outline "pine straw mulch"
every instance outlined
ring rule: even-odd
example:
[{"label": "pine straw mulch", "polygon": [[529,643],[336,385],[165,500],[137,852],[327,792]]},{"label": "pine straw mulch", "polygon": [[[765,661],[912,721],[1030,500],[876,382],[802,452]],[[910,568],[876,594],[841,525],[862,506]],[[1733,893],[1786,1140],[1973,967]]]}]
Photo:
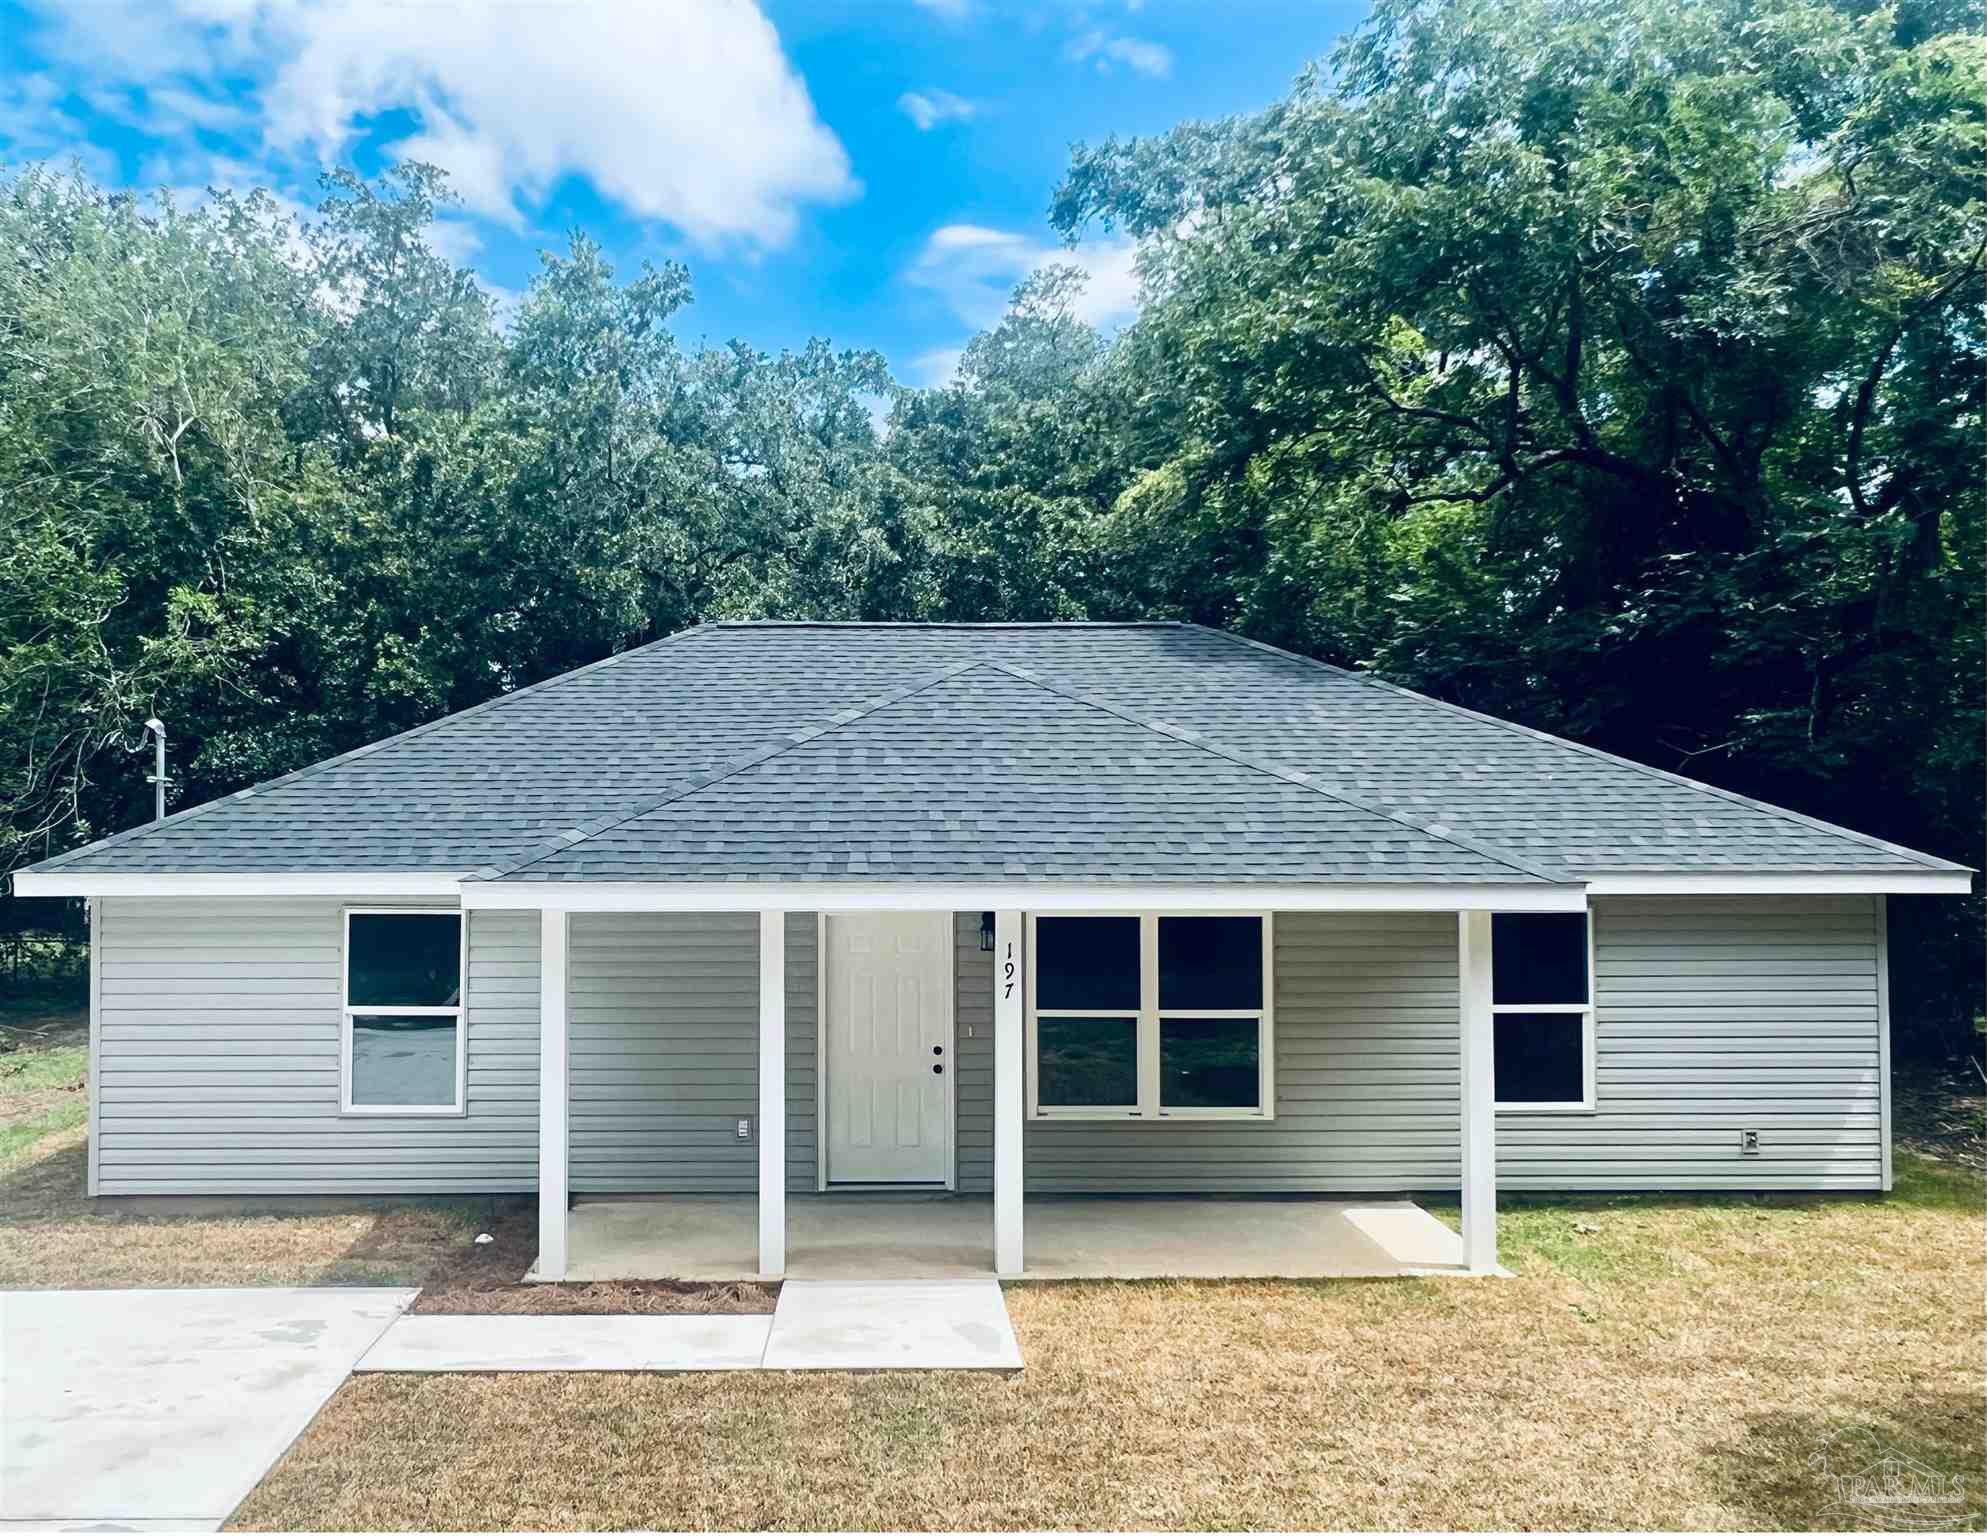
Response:
[{"label": "pine straw mulch", "polygon": [[1008,1301],[1028,1364],[1015,1378],[970,1373],[384,1376],[354,1378],[233,1517],[242,1529],[1263,1528],[1838,1528],[1861,1516],[1834,1503],[1827,1475],[1873,1445],[1961,1479],[1960,1524],[1981,1527],[1983,1245],[1987,1238],[1978,1176],[1905,1157],[1895,1197],[1634,1197],[1514,1202],[1502,1215],[1508,1281],[1077,1283],[1014,1287]]}]

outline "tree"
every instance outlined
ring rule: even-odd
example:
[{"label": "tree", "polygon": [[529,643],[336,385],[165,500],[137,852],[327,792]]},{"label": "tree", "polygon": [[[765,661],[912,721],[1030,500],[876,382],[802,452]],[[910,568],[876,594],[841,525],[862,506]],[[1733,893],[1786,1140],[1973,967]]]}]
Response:
[{"label": "tree", "polygon": [[[1118,345],[1135,409],[1131,477],[1110,518],[1139,607],[1224,622],[1478,706],[1977,864],[1981,862],[1981,496],[1983,67],[1977,15],[1754,0],[1383,0],[1331,63],[1261,116],[1076,152],[1055,213],[1070,236],[1097,220],[1144,237],[1153,302]],[[1977,1006],[1978,915],[1940,980],[1949,1020]]]}]

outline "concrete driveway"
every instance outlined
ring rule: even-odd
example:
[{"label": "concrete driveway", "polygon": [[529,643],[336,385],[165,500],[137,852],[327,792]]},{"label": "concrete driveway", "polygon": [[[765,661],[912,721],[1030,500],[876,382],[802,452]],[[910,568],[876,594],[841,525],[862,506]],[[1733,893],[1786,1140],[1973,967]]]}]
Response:
[{"label": "concrete driveway", "polygon": [[0,1523],[124,1525],[152,1522],[175,1529],[217,1529],[344,1380],[357,1360],[414,1299],[415,1289],[283,1289],[0,1292]]}]

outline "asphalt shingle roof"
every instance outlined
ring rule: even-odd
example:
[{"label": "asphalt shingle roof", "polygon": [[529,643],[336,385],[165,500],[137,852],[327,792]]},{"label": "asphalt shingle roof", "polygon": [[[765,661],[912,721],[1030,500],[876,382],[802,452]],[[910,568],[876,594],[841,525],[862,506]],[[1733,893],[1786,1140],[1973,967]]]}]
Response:
[{"label": "asphalt shingle roof", "polygon": [[511,880],[955,880],[1046,879],[1287,882],[1316,879],[1322,869],[1345,882],[1539,882],[1543,874],[1304,783],[1293,772],[1252,763],[1229,751],[1161,731],[1112,706],[1081,698],[1003,664],[985,663],[947,669],[925,684],[885,696],[853,718],[747,761],[734,770],[499,876]]},{"label": "asphalt shingle roof", "polygon": [[481,871],[494,878],[860,878],[990,878],[1023,864],[1027,878],[1415,879],[1564,878],[1623,872],[1814,872],[1952,869],[1958,866],[1209,629],[1177,624],[975,626],[750,624],[704,626],[39,865],[78,872]]}]

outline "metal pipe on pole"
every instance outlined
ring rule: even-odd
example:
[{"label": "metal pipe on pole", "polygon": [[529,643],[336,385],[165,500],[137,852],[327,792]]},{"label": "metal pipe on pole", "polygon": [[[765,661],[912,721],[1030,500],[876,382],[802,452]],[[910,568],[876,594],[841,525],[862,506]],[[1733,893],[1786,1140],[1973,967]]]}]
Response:
[{"label": "metal pipe on pole", "polygon": [[149,717],[144,723],[146,729],[153,734],[155,741],[155,771],[147,777],[154,784],[155,796],[154,821],[164,820],[166,813],[166,788],[167,784],[166,759],[166,727],[157,717]]}]

